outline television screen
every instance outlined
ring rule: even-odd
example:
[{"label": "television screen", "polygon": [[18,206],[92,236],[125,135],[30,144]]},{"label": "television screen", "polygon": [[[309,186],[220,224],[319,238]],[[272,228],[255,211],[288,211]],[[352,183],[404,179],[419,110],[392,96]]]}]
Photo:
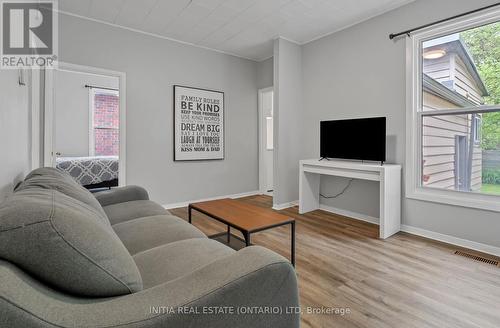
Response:
[{"label": "television screen", "polygon": [[386,117],[378,117],[374,118],[352,119],[342,120],[320,121],[320,156],[323,158],[331,158],[361,160],[381,161],[385,161],[386,153]]}]

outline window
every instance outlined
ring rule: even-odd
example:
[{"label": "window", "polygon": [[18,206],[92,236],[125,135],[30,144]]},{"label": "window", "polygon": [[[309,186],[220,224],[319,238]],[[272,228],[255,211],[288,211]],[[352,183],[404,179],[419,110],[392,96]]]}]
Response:
[{"label": "window", "polygon": [[119,156],[119,95],[118,91],[107,89],[95,88],[91,88],[89,96],[90,98],[90,109],[91,115],[90,126],[89,143],[90,147],[89,152],[91,156]]},{"label": "window", "polygon": [[492,210],[500,211],[500,9],[496,8],[475,15],[437,25],[416,33],[409,38],[407,47],[408,67],[407,164],[407,197]]}]

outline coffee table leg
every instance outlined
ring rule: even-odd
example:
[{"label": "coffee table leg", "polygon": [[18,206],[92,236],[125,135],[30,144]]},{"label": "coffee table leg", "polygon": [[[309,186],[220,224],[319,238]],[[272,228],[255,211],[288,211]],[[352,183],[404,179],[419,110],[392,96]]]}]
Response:
[{"label": "coffee table leg", "polygon": [[230,227],[228,224],[227,229],[227,243],[229,246],[230,242]]},{"label": "coffee table leg", "polygon": [[295,267],[295,221],[291,222],[291,262],[294,267]]},{"label": "coffee table leg", "polygon": [[245,242],[247,247],[250,246],[250,233],[246,232],[243,233],[244,235]]},{"label": "coffee table leg", "polygon": [[192,221],[192,209],[191,205],[188,205],[188,221],[191,225]]}]

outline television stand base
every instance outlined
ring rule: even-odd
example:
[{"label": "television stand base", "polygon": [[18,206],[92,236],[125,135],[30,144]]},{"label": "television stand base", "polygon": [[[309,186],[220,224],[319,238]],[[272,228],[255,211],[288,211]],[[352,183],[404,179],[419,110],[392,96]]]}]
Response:
[{"label": "television stand base", "polygon": [[301,214],[320,209],[322,205],[320,193],[321,176],[334,176],[355,179],[374,181],[379,183],[379,236],[382,240],[400,231],[401,221],[401,166],[396,164],[387,164],[381,165],[381,162],[369,163],[363,163],[359,161],[342,161],[333,159],[329,161],[322,161],[320,162],[316,159],[302,160],[299,163],[299,213]]},{"label": "television stand base", "polygon": [[324,160],[324,159],[328,161],[329,161],[331,160],[327,157],[322,157],[318,160],[320,161]]}]

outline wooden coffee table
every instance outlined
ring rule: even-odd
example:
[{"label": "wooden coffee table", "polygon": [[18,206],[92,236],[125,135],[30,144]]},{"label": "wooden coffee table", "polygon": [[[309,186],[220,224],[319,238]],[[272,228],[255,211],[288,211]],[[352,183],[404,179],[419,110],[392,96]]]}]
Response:
[{"label": "wooden coffee table", "polygon": [[[245,203],[232,199],[222,199],[220,200],[209,201],[189,204],[188,209],[188,213],[189,223],[192,223],[192,209],[200,212],[214,219],[227,225],[227,235],[227,242],[229,243],[231,237],[230,228],[234,228],[240,231],[243,235],[246,246],[251,245],[251,234],[257,232],[267,230],[272,228],[289,224],[291,225],[291,263],[295,267],[295,219],[289,217],[270,209],[263,208]],[[208,237],[219,237],[221,234]],[[237,238],[235,235],[233,238]]]}]

